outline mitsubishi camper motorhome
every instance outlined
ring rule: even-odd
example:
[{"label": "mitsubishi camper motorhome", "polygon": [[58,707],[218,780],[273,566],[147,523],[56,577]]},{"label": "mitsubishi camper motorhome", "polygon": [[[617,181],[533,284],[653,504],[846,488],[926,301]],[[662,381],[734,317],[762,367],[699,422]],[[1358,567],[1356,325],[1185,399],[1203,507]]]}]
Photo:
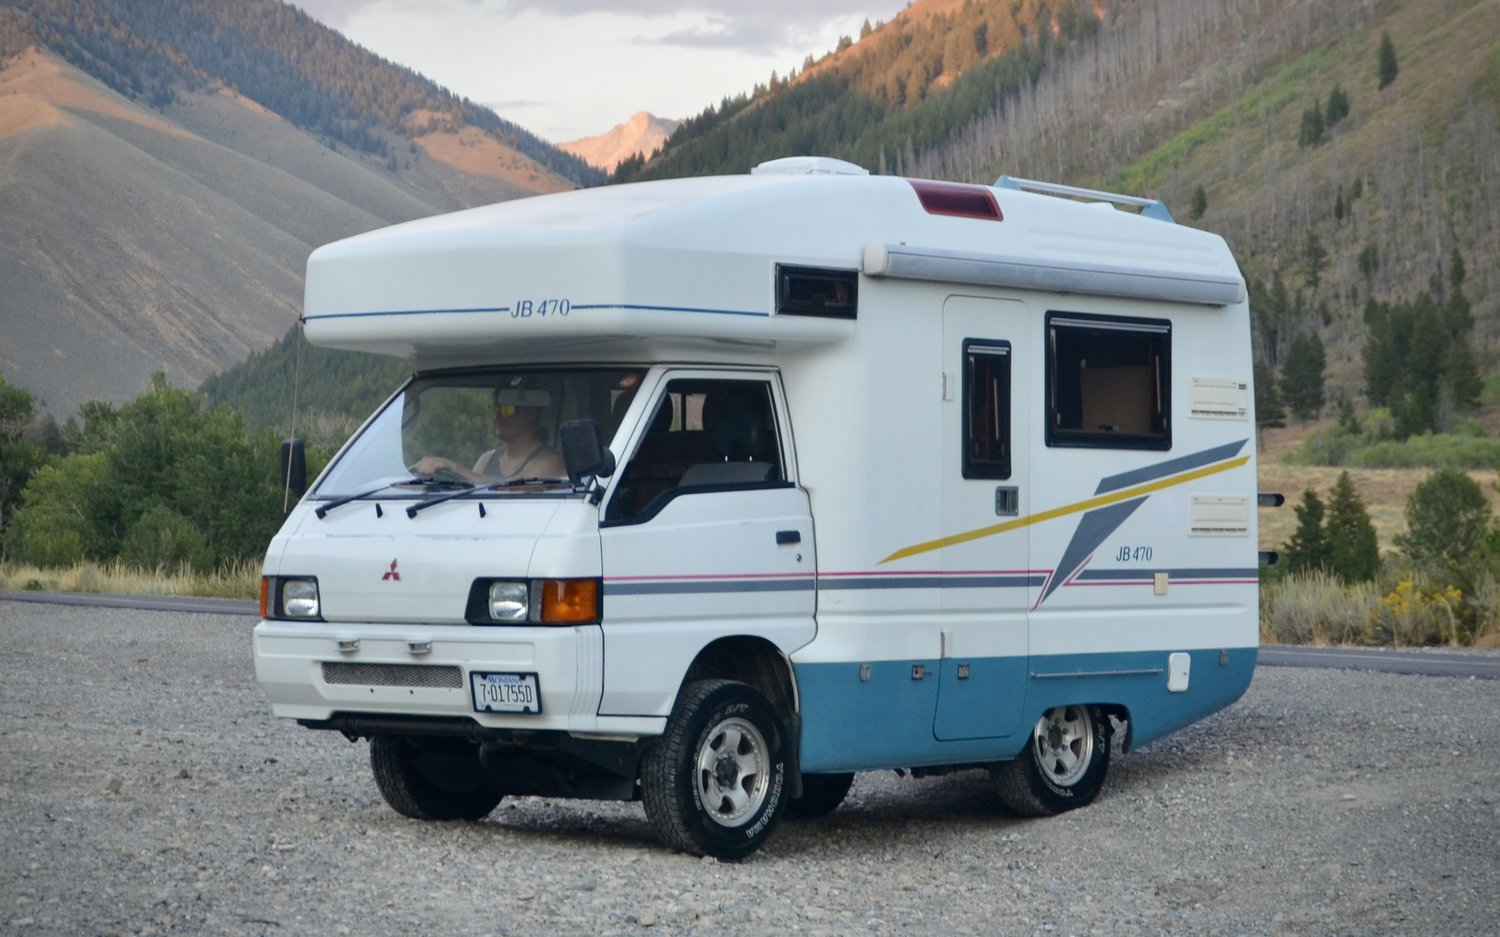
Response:
[{"label": "mitsubishi camper motorhome", "polygon": [[508,794],[639,800],[667,843],[688,853],[738,859],[763,844],[784,813],[808,817],[836,809],[857,771],[985,769],[1001,802],[1027,816],[1086,806],[1099,794],[1114,747],[1127,752],[1228,705],[1247,689],[1257,658],[1257,532],[1250,345],[1245,283],[1222,238],[1176,224],[1158,202],[1002,177],[994,187],[879,176],[837,160],[792,157],[743,175],[625,185],[530,198],[391,227],[319,248],[307,264],[304,333],[316,345],[404,357],[415,372],[346,444],[295,507],[268,549],[253,656],[275,714],[368,742],[374,778],[392,808],[415,819],[482,819]]}]

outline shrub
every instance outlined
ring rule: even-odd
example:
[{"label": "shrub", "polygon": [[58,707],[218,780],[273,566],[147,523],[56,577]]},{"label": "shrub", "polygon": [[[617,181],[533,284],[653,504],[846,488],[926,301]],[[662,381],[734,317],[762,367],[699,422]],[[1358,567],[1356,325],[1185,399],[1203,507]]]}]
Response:
[{"label": "shrub", "polygon": [[1380,599],[1369,614],[1365,635],[1367,643],[1379,645],[1423,646],[1446,643],[1456,646],[1462,643],[1463,593],[1451,583],[1425,592],[1417,582],[1405,579],[1398,582],[1394,590]]},{"label": "shrub", "polygon": [[1396,537],[1396,542],[1416,563],[1437,565],[1453,571],[1460,571],[1482,562],[1489,547],[1491,510],[1481,487],[1465,474],[1455,468],[1444,468],[1435,472],[1417,486],[1408,498],[1405,511],[1409,531]]},{"label": "shrub", "polygon": [[204,536],[193,524],[179,514],[158,503],[149,508],[133,525],[123,541],[118,559],[128,566],[144,569],[159,567],[171,568],[184,565],[201,570],[213,566]]},{"label": "shrub", "polygon": [[1344,644],[1359,643],[1366,633],[1366,625],[1378,599],[1378,592],[1372,584],[1362,583],[1346,586],[1336,577],[1321,570],[1292,574],[1261,591],[1261,637],[1264,642],[1296,644]]}]

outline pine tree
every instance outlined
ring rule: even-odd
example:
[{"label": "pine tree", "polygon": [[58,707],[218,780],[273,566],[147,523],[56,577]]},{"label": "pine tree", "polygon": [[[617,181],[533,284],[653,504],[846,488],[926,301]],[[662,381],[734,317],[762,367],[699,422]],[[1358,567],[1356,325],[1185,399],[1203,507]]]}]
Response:
[{"label": "pine tree", "polygon": [[1201,219],[1208,207],[1206,192],[1201,184],[1194,189],[1190,206],[1190,217],[1195,221]]},{"label": "pine tree", "polygon": [[1282,388],[1285,400],[1292,413],[1300,420],[1304,421],[1317,417],[1325,401],[1324,384],[1325,380],[1326,358],[1323,344],[1316,332],[1308,332],[1298,336],[1292,343],[1283,371]]},{"label": "pine tree", "polygon": [[1396,537],[1396,543],[1414,562],[1438,565],[1453,573],[1467,572],[1488,550],[1491,532],[1491,508],[1480,486],[1459,469],[1445,468],[1434,472],[1413,490],[1404,508],[1408,531]]},{"label": "pine tree", "polygon": [[1254,400],[1257,427],[1261,429],[1272,428],[1280,428],[1285,426],[1286,412],[1275,376],[1269,367],[1263,362],[1257,359],[1253,364]]},{"label": "pine tree", "polygon": [[1330,492],[1324,531],[1329,550],[1329,570],[1347,582],[1373,581],[1381,568],[1377,536],[1369,514],[1347,471],[1342,472]]},{"label": "pine tree", "polygon": [[1350,106],[1347,94],[1340,85],[1335,85],[1328,98],[1325,106],[1324,121],[1326,127],[1330,129],[1340,122],[1349,114]]},{"label": "pine tree", "polygon": [[1295,508],[1298,524],[1292,538],[1284,547],[1286,571],[1290,573],[1329,569],[1331,549],[1323,524],[1325,512],[1323,503],[1314,490],[1305,490],[1302,500]]},{"label": "pine tree", "polygon": [[1384,32],[1382,36],[1378,53],[1377,68],[1378,88],[1383,89],[1394,82],[1399,72],[1396,50],[1388,32]]},{"label": "pine tree", "polygon": [[1328,254],[1320,239],[1315,232],[1310,229],[1306,233],[1303,248],[1303,257],[1306,268],[1306,283],[1312,289],[1316,291],[1320,283],[1322,274],[1327,264]]},{"label": "pine tree", "polygon": [[1316,147],[1323,142],[1325,128],[1322,110],[1315,104],[1303,112],[1299,132],[1298,142],[1300,147],[1305,148]]}]

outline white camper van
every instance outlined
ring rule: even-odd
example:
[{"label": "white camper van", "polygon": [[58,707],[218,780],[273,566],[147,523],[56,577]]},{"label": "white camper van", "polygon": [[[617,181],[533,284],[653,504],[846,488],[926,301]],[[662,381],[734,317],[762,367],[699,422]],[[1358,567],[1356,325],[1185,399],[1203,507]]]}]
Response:
[{"label": "white camper van", "polygon": [[1222,238],[1174,223],[1160,203],[1002,177],[994,187],[877,176],[833,159],[796,158],[764,164],[748,175],[642,183],[531,198],[390,227],[319,248],[308,261],[304,331],[313,344],[402,356],[415,372],[340,451],[295,508],[268,549],[254,652],[257,675],[278,715],[369,742],[375,780],[391,807],[415,819],[482,819],[507,794],[640,800],[667,843],[689,852],[733,859],[755,851],[785,812],[810,817],[836,809],[857,771],[987,769],[1002,803],[1034,816],[1089,804],[1101,789],[1117,731],[1127,752],[1232,703],[1247,688],[1256,662],[1258,561],[1250,346],[1245,284]]}]

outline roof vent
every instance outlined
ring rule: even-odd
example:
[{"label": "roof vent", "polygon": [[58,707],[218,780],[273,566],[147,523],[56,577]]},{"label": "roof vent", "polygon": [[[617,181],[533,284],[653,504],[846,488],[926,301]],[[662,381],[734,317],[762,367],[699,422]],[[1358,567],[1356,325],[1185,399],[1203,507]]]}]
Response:
[{"label": "roof vent", "polygon": [[868,170],[849,162],[827,157],[805,156],[796,156],[777,159],[761,163],[751,170],[751,175],[869,175]]}]

